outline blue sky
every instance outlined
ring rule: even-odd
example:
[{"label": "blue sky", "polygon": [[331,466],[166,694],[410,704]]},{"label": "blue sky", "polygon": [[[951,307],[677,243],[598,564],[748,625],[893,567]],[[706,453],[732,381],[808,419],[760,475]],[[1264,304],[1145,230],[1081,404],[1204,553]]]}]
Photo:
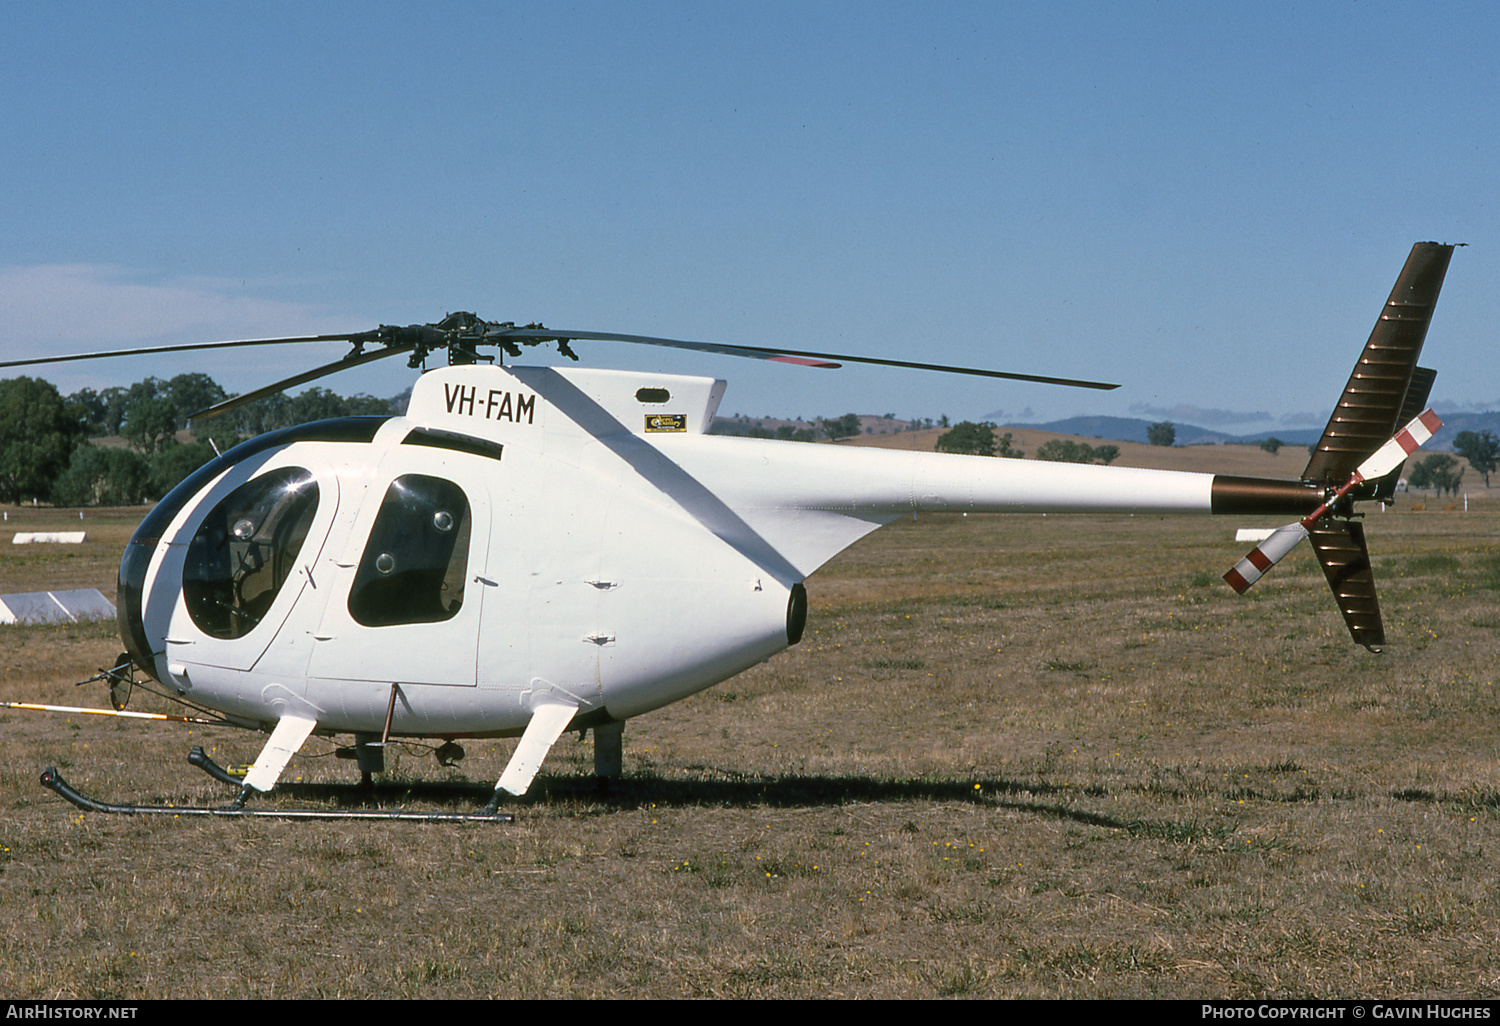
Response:
[{"label": "blue sky", "polygon": [[[776,416],[860,413],[1043,420],[1082,412],[1166,418],[1238,430],[1322,423],[1413,241],[1460,242],[1427,346],[1439,409],[1500,408],[1493,330],[1500,259],[1497,214],[1500,8],[1485,4],[921,3],[216,4],[0,2],[5,180],[0,206],[0,359],[172,342],[342,331],[436,319],[453,309],[550,326],[823,350],[1121,381],[1107,394],[885,370],[822,371],[597,343],[576,344],[586,363],[727,377],[724,411]],[[237,391],[339,356],[339,348],[136,359],[37,370],[67,392],[201,369]],[[320,382],[339,391],[393,394],[412,372],[384,365]]]}]

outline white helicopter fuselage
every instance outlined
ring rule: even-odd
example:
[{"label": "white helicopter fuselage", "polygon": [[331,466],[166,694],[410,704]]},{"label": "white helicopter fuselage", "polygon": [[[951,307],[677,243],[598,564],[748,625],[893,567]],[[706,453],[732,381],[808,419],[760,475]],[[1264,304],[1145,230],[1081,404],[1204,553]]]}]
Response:
[{"label": "white helicopter fuselage", "polygon": [[429,372],[416,383],[408,413],[367,428],[368,441],[300,439],[222,458],[228,465],[186,499],[139,563],[139,631],[159,679],[191,700],[253,725],[268,725],[290,714],[315,720],[320,731],[452,738],[520,734],[542,705],[572,707],[574,725],[625,720],[722,681],[797,642],[806,616],[805,577],[838,551],[884,523],[917,512],[1210,512],[1213,475],[1141,470],[708,436],[725,383],[714,379],[594,370],[469,365]]},{"label": "white helicopter fuselage", "polygon": [[[845,361],[1096,388],[1110,384],[916,362],[494,322],[460,311],[431,324],[383,325],[374,331],[120,350],[114,355],[339,340],[355,348],[340,361],[200,411],[209,417],[325,374],[404,353],[416,363],[444,348],[455,365],[421,376],[403,417],[335,419],[269,433],[243,443],[191,474],[147,513],[121,559],[117,609],[125,653],[108,675],[118,705],[139,667],[180,696],[241,726],[270,732],[232,807],[198,813],[241,815],[252,792],[268,792],[311,734],[351,734],[364,781],[371,784],[389,739],[520,736],[483,812],[458,819],[494,820],[504,794],[523,795],[564,729],[594,729],[596,773],[619,776],[621,723],[730,677],[798,642],[807,620],[806,578],[831,557],[882,524],[919,512],[1126,512],[1296,516],[1223,575],[1241,594],[1303,539],[1310,542],[1354,642],[1378,652],[1386,639],[1357,502],[1390,499],[1403,461],[1441,425],[1425,404],[1437,372],[1416,365],[1454,246],[1415,243],[1300,479],[1278,480],[708,436],[725,384],[717,379],[579,369],[505,367],[476,363],[479,347],[554,344],[568,357],[574,340],[622,342],[832,368]],[[178,815],[175,806],[109,806],[72,792],[51,767],[42,781],[79,807]],[[229,783],[236,778],[196,751],[189,760]],[[461,757],[461,745],[443,743],[433,753],[444,763]],[[79,355],[10,362],[9,366],[80,359]]]}]

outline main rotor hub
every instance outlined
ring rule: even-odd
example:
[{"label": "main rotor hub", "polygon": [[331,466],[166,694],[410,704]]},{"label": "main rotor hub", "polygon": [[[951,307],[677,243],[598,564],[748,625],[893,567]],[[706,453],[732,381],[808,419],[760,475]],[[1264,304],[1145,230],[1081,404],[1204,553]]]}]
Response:
[{"label": "main rotor hub", "polygon": [[522,355],[521,346],[534,346],[546,342],[555,342],[561,354],[575,361],[579,359],[570,347],[567,337],[535,334],[546,331],[545,326],[537,322],[519,326],[514,322],[487,322],[472,312],[458,311],[449,314],[436,323],[403,326],[382,325],[374,331],[351,337],[355,355],[362,353],[365,343],[374,342],[387,347],[398,346],[411,349],[409,367],[421,368],[429,354],[439,349],[447,348],[450,365],[469,365],[494,359],[477,352],[480,345],[498,345],[509,357],[518,358]]}]

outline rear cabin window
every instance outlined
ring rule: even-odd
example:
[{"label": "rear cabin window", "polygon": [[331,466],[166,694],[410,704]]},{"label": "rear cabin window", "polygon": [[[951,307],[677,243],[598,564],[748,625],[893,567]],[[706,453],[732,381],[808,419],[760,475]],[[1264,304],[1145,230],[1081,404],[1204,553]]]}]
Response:
[{"label": "rear cabin window", "polygon": [[463,603],[470,535],[470,509],[464,492],[453,482],[425,475],[407,475],[396,479],[388,488],[359,565],[349,599],[349,613],[360,624],[373,627],[449,620],[457,614]]},{"label": "rear cabin window", "polygon": [[223,639],[235,639],[250,633],[262,620],[295,566],[318,505],[318,488],[309,470],[286,466],[256,478],[234,490],[209,513],[190,542],[184,571],[183,594],[191,619],[204,634]]}]

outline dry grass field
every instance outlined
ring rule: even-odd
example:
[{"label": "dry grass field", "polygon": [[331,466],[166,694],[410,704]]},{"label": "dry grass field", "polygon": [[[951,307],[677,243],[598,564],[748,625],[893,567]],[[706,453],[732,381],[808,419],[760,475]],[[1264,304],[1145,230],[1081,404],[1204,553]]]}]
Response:
[{"label": "dry grass field", "polygon": [[[183,761],[189,745],[204,744],[221,762],[252,760],[261,739],[234,731],[0,711],[0,993],[10,997],[1169,997],[1500,997],[1500,691],[1500,501],[1482,493],[1468,511],[1372,511],[1367,528],[1392,644],[1380,657],[1353,646],[1305,546],[1242,600],[1218,576],[1246,549],[1226,518],[926,516],[878,531],[809,580],[812,614],[804,642],[767,664],[626,727],[626,778],[598,791],[588,742],[560,741],[511,825],[325,824],[84,815],[37,785],[39,770],[53,763],[79,788],[108,800],[209,803],[231,795]],[[74,688],[121,647],[110,625],[0,628],[0,698],[105,705],[102,687]],[[139,510],[86,518],[91,540],[77,548],[0,545],[0,592],[92,585],[112,595],[115,562]],[[444,770],[416,748],[393,761],[384,794],[396,802],[406,781],[450,782],[408,797],[414,806],[482,804],[514,742],[472,742],[461,770]],[[354,772],[318,740],[289,772],[284,803],[321,803]],[[77,526],[76,513],[11,509],[7,529]],[[1301,459],[1239,453],[1273,465],[1226,471],[1296,476]]]}]

